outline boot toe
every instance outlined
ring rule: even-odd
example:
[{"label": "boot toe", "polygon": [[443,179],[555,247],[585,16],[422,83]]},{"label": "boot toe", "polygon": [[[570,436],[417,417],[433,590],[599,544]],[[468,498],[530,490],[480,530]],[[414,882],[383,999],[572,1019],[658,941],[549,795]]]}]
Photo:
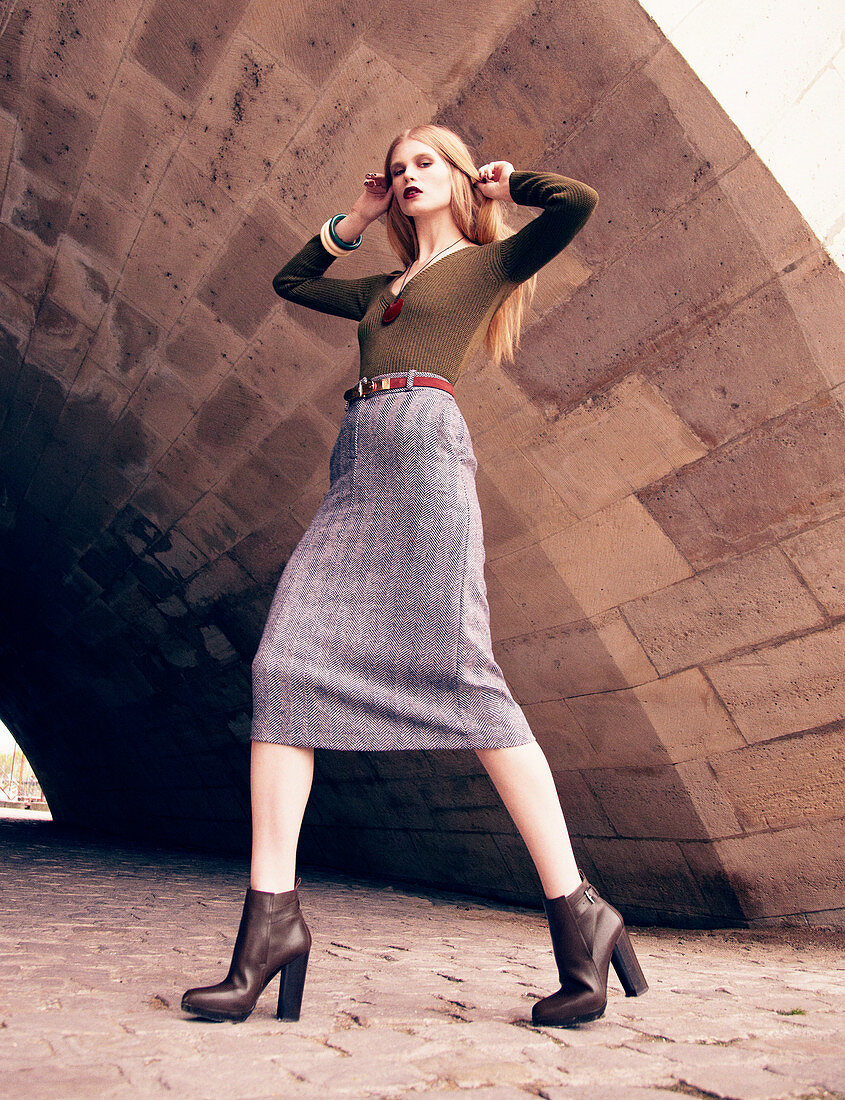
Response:
[{"label": "boot toe", "polygon": [[553,1026],[570,1027],[600,1018],[606,1010],[606,1000],[600,1000],[593,996],[573,999],[570,995],[561,992],[537,1001],[532,1008],[532,1023],[536,1026]]},{"label": "boot toe", "polygon": [[203,988],[190,989],[182,996],[181,1007],[183,1011],[216,1022],[222,1022],[232,1020],[238,1021],[246,1017],[240,1007],[227,1004],[225,999],[219,996],[214,996],[216,991],[212,988]]},{"label": "boot toe", "polygon": [[181,1009],[186,1012],[196,1014],[202,1014],[207,1007],[203,1000],[201,989],[190,989],[183,994],[181,1001]]}]

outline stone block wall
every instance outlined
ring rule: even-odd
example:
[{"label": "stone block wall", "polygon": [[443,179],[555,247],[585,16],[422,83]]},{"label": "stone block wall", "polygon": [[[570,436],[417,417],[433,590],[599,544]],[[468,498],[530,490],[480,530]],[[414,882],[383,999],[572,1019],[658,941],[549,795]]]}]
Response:
[{"label": "stone block wall", "polygon": [[[398,129],[428,119],[455,127],[484,160],[557,171],[594,185],[601,201],[584,230],[543,272],[515,363],[496,370],[478,355],[457,392],[475,443],[496,656],[552,765],[583,869],[630,918],[678,923],[843,923],[843,643],[845,639],[845,371],[842,275],[740,133],[633,0],[413,6],[220,4],[84,0],[72,7],[18,4],[0,43],[0,534],[0,711],[33,763],[58,821],[84,822],[118,834],[232,851],[248,846],[249,667],[279,574],[328,487],[328,456],[344,410],[341,393],[358,376],[355,324],[279,301],[271,277],[331,212],[346,208]],[[321,753],[299,853],[306,862],[539,904],[539,884],[525,849],[473,753]],[[334,275],[351,277],[396,266],[377,225]],[[514,208],[514,227],[537,214]]]}]

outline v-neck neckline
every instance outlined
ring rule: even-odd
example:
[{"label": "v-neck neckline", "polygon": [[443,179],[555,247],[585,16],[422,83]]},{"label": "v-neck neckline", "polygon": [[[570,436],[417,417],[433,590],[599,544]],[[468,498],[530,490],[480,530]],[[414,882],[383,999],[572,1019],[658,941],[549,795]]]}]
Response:
[{"label": "v-neck neckline", "polygon": [[[421,275],[443,261],[466,250],[481,247],[480,245],[466,244],[459,249],[429,263],[421,269],[407,281],[399,292],[395,293],[392,290],[392,285],[396,281],[393,273],[389,273],[391,277],[381,296],[388,295],[391,301],[395,301],[400,294],[404,294],[409,284],[414,281]],[[404,273],[400,271],[394,274],[401,276]]]}]

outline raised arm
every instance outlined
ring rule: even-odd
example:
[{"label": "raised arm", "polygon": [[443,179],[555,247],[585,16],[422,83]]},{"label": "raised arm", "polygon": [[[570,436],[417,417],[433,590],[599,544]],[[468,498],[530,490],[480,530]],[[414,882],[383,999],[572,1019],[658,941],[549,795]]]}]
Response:
[{"label": "raised arm", "polygon": [[[363,319],[373,295],[380,292],[393,276],[384,273],[357,279],[327,278],[323,275],[337,256],[324,243],[320,231],[303,246],[273,278],[273,287],[277,294],[286,299],[318,311],[359,321]],[[364,191],[352,206],[348,214],[337,223],[334,233],[344,241],[353,243],[376,218],[380,217],[389,207],[392,197],[384,182],[384,176],[368,172]]]},{"label": "raised arm", "polygon": [[508,185],[511,198],[520,205],[544,207],[542,213],[510,237],[491,246],[491,259],[503,279],[522,283],[563,250],[585,224],[598,202],[598,193],[587,184],[552,172],[514,171],[510,174]]},{"label": "raised arm", "polygon": [[273,278],[273,288],[282,298],[321,312],[361,321],[373,294],[382,291],[386,282],[383,274],[354,279],[325,278],[324,274],[336,257],[325,248],[318,233],[309,240]]}]

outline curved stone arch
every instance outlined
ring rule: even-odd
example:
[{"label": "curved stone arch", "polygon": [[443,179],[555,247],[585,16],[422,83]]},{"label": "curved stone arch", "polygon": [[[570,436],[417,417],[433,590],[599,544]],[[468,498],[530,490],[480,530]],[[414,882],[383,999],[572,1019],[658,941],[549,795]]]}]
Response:
[{"label": "curved stone arch", "polygon": [[[371,13],[356,5],[328,8],[318,27],[265,3],[164,4],[89,3],[66,9],[17,7],[2,41],[9,80],[0,83],[0,148],[7,170],[0,230],[3,660],[0,709],[36,769],[56,818],[129,835],[228,849],[248,844],[249,665],[278,574],[325,491],[328,454],[344,407],[337,396],[356,374],[352,324],[278,302],[269,280],[403,124],[430,118],[461,130],[481,156],[560,171],[595,185],[601,201],[583,233],[545,270],[515,365],[496,371],[479,356],[458,392],[477,449],[496,654],[552,763],[583,868],[631,918],[690,924],[795,919],[841,922],[843,562],[845,447],[841,274],[748,144],[636,3],[490,4]],[[538,885],[524,849],[473,754],[321,754],[300,850],[303,861],[536,902]],[[394,261],[377,232],[347,264],[352,276]]]}]

